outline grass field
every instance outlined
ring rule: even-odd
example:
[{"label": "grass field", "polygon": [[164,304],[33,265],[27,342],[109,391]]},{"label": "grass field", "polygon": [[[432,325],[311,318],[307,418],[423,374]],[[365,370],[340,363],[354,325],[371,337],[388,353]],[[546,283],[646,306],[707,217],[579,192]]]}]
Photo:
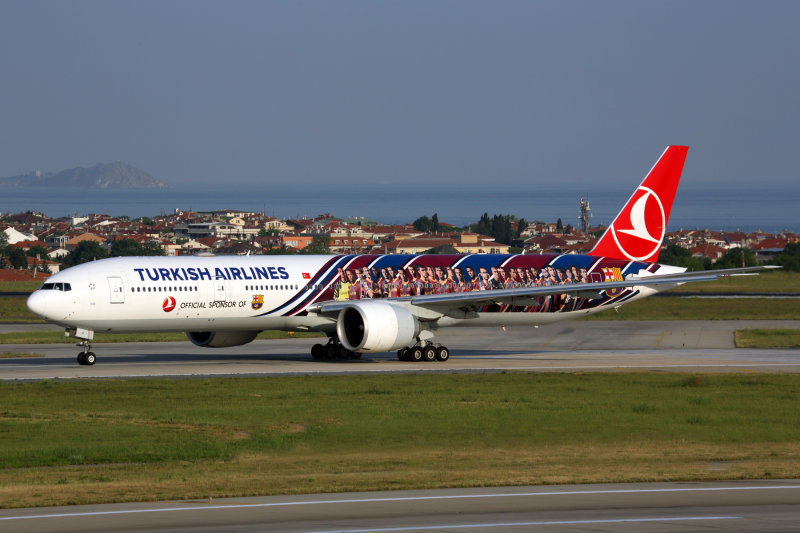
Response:
[{"label": "grass field", "polygon": [[7,507],[339,491],[563,483],[800,477],[800,375],[514,374],[291,377],[251,379],[68,381],[0,384],[0,505]]},{"label": "grass field", "polygon": [[44,354],[37,353],[15,352],[0,352],[0,359],[25,358],[32,358],[45,357]]},{"label": "grass field", "polygon": [[0,281],[0,292],[10,292],[33,291],[39,288],[45,280],[38,280],[36,281]]},{"label": "grass field", "polygon": [[[31,331],[27,332],[0,333],[0,344],[76,344],[77,339],[65,336],[63,331]],[[113,334],[96,333],[91,344],[134,342],[168,342],[187,341],[186,333],[176,332],[166,332],[164,333],[147,333]],[[322,333],[306,332],[295,332],[291,333],[274,330],[269,330],[260,332],[256,340],[295,338],[324,337]]]},{"label": "grass field", "polygon": [[741,330],[737,330],[734,337],[736,346],[740,348],[800,348],[800,330],[794,329],[745,329]]},{"label": "grass field", "polygon": [[43,321],[29,311],[26,306],[26,298],[14,296],[2,296],[0,299],[0,323],[43,323]]},{"label": "grass field", "polygon": [[674,293],[685,292],[743,293],[753,292],[774,293],[800,293],[800,273],[781,270],[763,272],[758,275],[738,276],[730,277],[714,281],[698,283],[688,283],[669,291]]},{"label": "grass field", "polygon": [[[663,320],[667,319],[686,320],[721,320],[750,319],[777,320],[792,320],[800,318],[800,299],[784,298],[753,298],[741,299],[719,298],[666,298],[652,297],[620,307],[619,312],[607,311],[588,317],[589,320]],[[0,322],[9,323],[43,323],[26,309],[24,297],[0,297]]]},{"label": "grass field", "polygon": [[617,312],[606,311],[587,317],[586,320],[780,320],[793,320],[800,319],[800,299],[792,298],[748,298],[744,299],[722,298],[673,298],[651,297],[621,306]]}]

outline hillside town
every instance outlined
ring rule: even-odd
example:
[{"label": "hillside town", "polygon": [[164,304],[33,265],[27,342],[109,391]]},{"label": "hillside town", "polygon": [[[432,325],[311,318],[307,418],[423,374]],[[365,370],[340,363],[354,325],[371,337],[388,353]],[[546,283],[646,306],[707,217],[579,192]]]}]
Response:
[{"label": "hillside town", "polygon": [[[402,225],[386,225],[362,219],[342,219],[328,213],[309,218],[280,220],[260,213],[229,210],[198,212],[177,210],[169,215],[133,219],[102,214],[92,214],[54,219],[39,211],[0,215],[0,279],[21,279],[47,276],[78,262],[115,255],[229,255],[293,253],[374,254],[452,253],[459,254],[504,254],[508,253],[579,254],[589,252],[605,228],[601,226],[582,229],[556,222],[530,222],[512,217],[495,215],[494,221],[485,214],[480,223],[461,228],[427,217]],[[717,231],[706,229],[680,229],[667,233],[664,246],[677,245],[691,257],[701,259],[707,265],[719,261],[728,251],[738,248],[749,250],[756,262],[767,263],[800,238],[797,233],[786,231],[776,234],[763,232]],[[497,227],[498,219],[505,226],[501,232]]]}]

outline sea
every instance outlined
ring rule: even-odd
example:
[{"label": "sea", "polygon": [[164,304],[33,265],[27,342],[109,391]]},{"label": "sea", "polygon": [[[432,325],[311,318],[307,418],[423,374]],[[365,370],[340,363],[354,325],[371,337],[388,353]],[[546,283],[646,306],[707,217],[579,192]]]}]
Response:
[{"label": "sea", "polygon": [[[632,192],[631,188],[599,188],[582,191],[556,186],[521,187],[445,186],[399,186],[375,184],[367,186],[341,187],[289,187],[281,189],[238,186],[224,187],[176,187],[164,190],[146,189],[5,188],[0,190],[0,213],[41,212],[53,218],[99,213],[115,216],[150,217],[173,213],[177,210],[210,211],[225,209],[257,212],[283,219],[309,217],[329,213],[339,218],[362,217],[386,224],[410,223],[420,216],[437,214],[439,221],[461,226],[475,222],[484,214],[509,214],[530,221],[556,222],[560,217],[563,224],[579,225],[579,200],[588,198],[592,215],[591,225],[610,224]],[[739,188],[679,189],[668,225],[668,230],[697,229],[780,232],[784,230],[800,233],[800,186],[775,189]]]}]

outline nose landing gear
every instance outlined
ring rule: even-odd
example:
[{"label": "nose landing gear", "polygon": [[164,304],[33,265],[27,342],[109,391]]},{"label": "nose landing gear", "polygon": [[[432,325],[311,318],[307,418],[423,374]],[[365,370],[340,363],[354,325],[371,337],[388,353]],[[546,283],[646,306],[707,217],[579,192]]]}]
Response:
[{"label": "nose landing gear", "polygon": [[77,362],[81,365],[86,365],[90,366],[95,364],[96,360],[96,355],[90,351],[91,347],[88,340],[84,340],[78,344],[79,347],[83,347],[83,351],[78,354],[77,358]]}]

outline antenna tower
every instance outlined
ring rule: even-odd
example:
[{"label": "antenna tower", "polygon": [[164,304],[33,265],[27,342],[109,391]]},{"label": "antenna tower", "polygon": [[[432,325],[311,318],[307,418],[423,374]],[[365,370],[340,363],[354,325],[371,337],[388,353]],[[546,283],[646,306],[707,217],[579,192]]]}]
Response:
[{"label": "antenna tower", "polygon": [[579,218],[581,229],[584,234],[588,233],[589,223],[592,216],[589,204],[588,194],[586,198],[581,198],[579,202],[580,208],[580,216]]}]

